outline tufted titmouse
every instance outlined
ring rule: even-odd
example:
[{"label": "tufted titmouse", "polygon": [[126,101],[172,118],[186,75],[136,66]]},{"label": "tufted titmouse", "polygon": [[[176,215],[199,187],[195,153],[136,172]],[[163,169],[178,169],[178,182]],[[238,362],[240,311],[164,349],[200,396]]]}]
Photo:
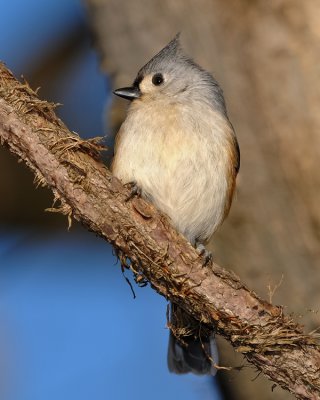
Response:
[{"label": "tufted titmouse", "polygon": [[[233,128],[228,118],[222,90],[212,76],[184,54],[177,36],[148,62],[139,72],[132,86],[115,90],[114,94],[131,101],[127,116],[116,137],[114,156],[112,167],[113,174],[125,184],[133,183],[139,188],[141,195],[154,203],[156,207],[169,216],[174,227],[180,232],[203,254],[204,245],[221,224],[229,212],[240,162],[239,148]],[[178,373],[215,374],[213,364],[217,362],[217,352],[213,332],[200,332],[199,323],[180,308],[172,304],[171,309],[170,336],[168,356],[168,364],[170,371]]]}]

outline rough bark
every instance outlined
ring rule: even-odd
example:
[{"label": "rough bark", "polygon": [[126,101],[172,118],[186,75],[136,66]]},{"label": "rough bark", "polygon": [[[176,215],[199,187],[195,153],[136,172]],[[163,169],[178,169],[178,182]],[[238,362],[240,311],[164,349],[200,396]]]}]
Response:
[{"label": "rough bark", "polygon": [[317,399],[320,395],[320,349],[311,335],[304,334],[301,327],[283,313],[282,307],[274,306],[262,300],[233,274],[214,264],[204,268],[200,258],[192,246],[170,226],[168,220],[151,205],[139,198],[128,199],[129,191],[98,161],[100,147],[96,140],[84,141],[68,130],[55,114],[53,105],[39,99],[26,83],[18,83],[4,65],[0,63],[0,141],[6,146],[35,172],[37,183],[51,187],[63,213],[82,222],[85,226],[114,245],[124,266],[129,258],[138,283],[147,279],[155,290],[186,310],[204,325],[215,325],[218,332],[252,363],[272,380],[301,399]]}]

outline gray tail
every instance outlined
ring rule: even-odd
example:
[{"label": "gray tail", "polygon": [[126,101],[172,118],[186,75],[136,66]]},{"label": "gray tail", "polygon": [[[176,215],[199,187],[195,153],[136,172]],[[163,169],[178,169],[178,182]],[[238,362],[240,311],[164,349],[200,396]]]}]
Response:
[{"label": "gray tail", "polygon": [[184,343],[183,345],[170,331],[168,354],[168,367],[171,372],[178,374],[193,373],[199,375],[215,375],[217,371],[213,364],[218,362],[218,352],[214,335],[209,338],[202,340],[189,337],[183,339]]},{"label": "gray tail", "polygon": [[[168,355],[168,367],[170,371],[177,374],[192,373],[199,375],[215,375],[217,371],[213,364],[218,364],[218,351],[214,335],[212,331],[208,334],[203,334],[199,336],[200,327],[198,322],[178,306],[171,304],[171,310],[170,321],[169,325],[171,329],[169,340]],[[176,333],[177,331],[190,333],[186,335],[181,334],[177,337]],[[192,329],[190,330],[191,325]]]}]

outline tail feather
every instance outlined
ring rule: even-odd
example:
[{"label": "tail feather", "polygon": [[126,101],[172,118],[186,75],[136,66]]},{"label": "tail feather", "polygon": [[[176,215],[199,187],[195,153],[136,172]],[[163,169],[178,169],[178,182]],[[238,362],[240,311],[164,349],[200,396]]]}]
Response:
[{"label": "tail feather", "polygon": [[183,339],[185,343],[183,345],[170,331],[168,354],[168,365],[169,371],[178,374],[193,373],[199,375],[215,375],[217,371],[213,364],[218,363],[218,352],[214,335],[202,341],[189,337]]},{"label": "tail feather", "polygon": [[168,367],[170,371],[178,374],[182,374],[191,372],[195,374],[202,375],[208,374],[215,375],[217,371],[213,364],[218,364],[218,352],[214,334],[210,328],[204,326],[200,328],[199,322],[194,319],[191,315],[175,304],[171,303],[170,312],[168,315],[168,325],[171,329],[169,338],[168,357]]}]

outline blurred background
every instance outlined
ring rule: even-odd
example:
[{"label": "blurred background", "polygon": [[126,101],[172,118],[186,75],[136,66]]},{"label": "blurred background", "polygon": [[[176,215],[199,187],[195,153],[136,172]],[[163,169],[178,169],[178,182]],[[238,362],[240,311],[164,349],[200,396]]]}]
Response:
[{"label": "blurred background", "polygon": [[[183,46],[196,61],[214,74],[224,90],[230,118],[236,130],[241,150],[241,166],[236,197],[229,218],[210,244],[217,262],[233,270],[262,297],[281,305],[310,331],[319,327],[320,281],[320,176],[318,162],[320,154],[320,24],[320,3],[316,0],[252,0],[198,0],[151,0],[86,0],[0,1],[0,57],[17,76],[23,75],[34,88],[41,86],[40,97],[64,104],[57,111],[67,125],[83,137],[108,135],[106,141],[112,147],[113,136],[124,117],[126,102],[116,98],[111,107],[111,88],[130,84],[139,68],[181,30]],[[0,399],[27,400],[57,399],[175,399],[291,399],[290,395],[278,388],[271,391],[272,384],[250,367],[224,342],[220,341],[221,365],[243,368],[218,374],[218,379],[170,375],[166,368],[167,331],[165,327],[166,301],[148,288],[134,288],[137,296],[135,300],[108,245],[76,224],[68,232],[66,217],[43,212],[52,202],[51,192],[34,188],[32,175],[4,149],[0,149]]]}]

